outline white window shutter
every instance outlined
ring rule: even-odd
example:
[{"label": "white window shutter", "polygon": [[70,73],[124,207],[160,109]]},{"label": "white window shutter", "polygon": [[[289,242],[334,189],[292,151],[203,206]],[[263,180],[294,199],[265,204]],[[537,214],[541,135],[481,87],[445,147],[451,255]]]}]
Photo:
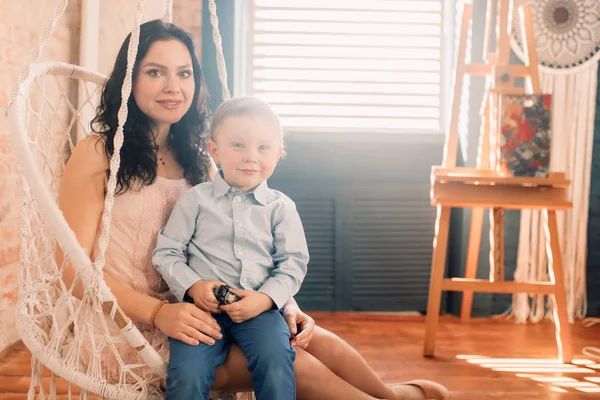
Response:
[{"label": "white window shutter", "polygon": [[280,115],[284,128],[348,129],[440,132],[440,108],[446,105],[441,101],[443,0],[250,0],[245,70],[246,93],[262,98],[270,103]]}]

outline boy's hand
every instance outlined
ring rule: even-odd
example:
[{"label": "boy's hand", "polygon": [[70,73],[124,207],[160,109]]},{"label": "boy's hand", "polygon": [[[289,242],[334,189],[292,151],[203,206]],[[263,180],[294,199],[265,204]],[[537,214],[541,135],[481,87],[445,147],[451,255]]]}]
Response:
[{"label": "boy's hand", "polygon": [[201,309],[213,313],[220,313],[219,304],[213,292],[213,288],[223,285],[223,282],[213,281],[204,281],[200,280],[195,283],[187,290],[187,294],[193,299],[196,306]]},{"label": "boy's hand", "polygon": [[233,322],[240,323],[255,317],[264,312],[271,309],[273,303],[271,298],[266,294],[259,292],[245,290],[231,289],[240,299],[239,301],[228,305],[221,306],[220,309],[226,312],[232,320]]}]

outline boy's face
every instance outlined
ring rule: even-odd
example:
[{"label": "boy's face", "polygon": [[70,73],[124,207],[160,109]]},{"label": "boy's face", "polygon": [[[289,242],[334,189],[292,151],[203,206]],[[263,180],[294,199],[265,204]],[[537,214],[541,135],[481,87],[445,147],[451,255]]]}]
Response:
[{"label": "boy's face", "polygon": [[218,126],[213,139],[208,142],[208,150],[215,162],[220,165],[225,179],[232,187],[236,187],[245,192],[250,191],[271,176],[282,153],[281,134],[276,123],[265,116],[259,115],[244,115],[228,117]]}]

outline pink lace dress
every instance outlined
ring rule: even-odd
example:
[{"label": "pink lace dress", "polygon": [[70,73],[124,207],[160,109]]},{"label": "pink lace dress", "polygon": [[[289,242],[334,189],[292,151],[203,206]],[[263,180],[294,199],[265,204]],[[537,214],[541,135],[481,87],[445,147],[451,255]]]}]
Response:
[{"label": "pink lace dress", "polygon": [[169,299],[168,287],[160,275],[153,266],[151,257],[156,243],[157,233],[165,225],[174,206],[181,194],[191,187],[185,179],[174,180],[158,177],[155,183],[149,186],[145,186],[138,190],[132,189],[120,195],[116,196],[112,212],[112,221],[104,271],[124,285],[137,291],[159,299]]},{"label": "pink lace dress", "polygon": [[[155,183],[149,186],[145,186],[138,190],[130,190],[116,197],[112,213],[112,222],[109,242],[106,254],[106,262],[104,271],[124,285],[137,291],[159,299],[175,300],[170,294],[168,287],[158,272],[152,265],[152,253],[154,249],[158,232],[165,224],[175,204],[183,192],[191,188],[185,179],[175,180],[158,177]],[[168,337],[161,332],[146,324],[134,323],[152,346],[168,361],[169,349]],[[126,353],[120,355],[126,363],[131,364],[141,362],[135,350],[128,346]],[[141,375],[146,375],[153,372],[148,368]],[[143,371],[136,370],[137,375]]]}]

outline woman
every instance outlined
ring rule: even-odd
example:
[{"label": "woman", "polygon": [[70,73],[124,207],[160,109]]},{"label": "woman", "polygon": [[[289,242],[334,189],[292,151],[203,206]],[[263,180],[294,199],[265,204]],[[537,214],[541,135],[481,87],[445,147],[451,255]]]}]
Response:
[{"label": "woman", "polygon": [[[123,310],[137,325],[142,333],[162,356],[168,359],[168,336],[189,344],[210,343],[220,338],[217,325],[211,315],[187,303],[162,304],[171,297],[165,284],[151,264],[151,253],[154,248],[157,232],[164,224],[178,196],[193,185],[213,178],[216,168],[205,152],[207,122],[206,95],[202,74],[190,36],[174,25],[155,20],[141,25],[139,47],[134,69],[134,82],[132,94],[128,101],[129,114],[124,129],[124,142],[121,152],[121,166],[117,176],[117,194],[113,208],[110,241],[106,254],[105,279]],[[432,382],[416,381],[394,387],[386,386],[356,351],[334,334],[315,326],[314,321],[300,310],[293,299],[285,307],[286,319],[294,335],[297,323],[302,329],[293,342],[297,349],[295,365],[298,399],[443,399],[448,394],[444,388]],[[87,249],[96,249],[114,137],[117,127],[117,115],[121,102],[121,87],[126,74],[128,36],[118,54],[113,71],[105,85],[93,127],[96,134],[82,141],[75,148],[64,171],[59,198],[59,205],[82,246]],[[234,345],[223,367],[218,368],[214,388],[229,391],[251,391],[251,379],[243,353]],[[73,271],[69,267],[64,276],[67,283],[73,278]],[[120,355],[135,364],[135,353]],[[81,293],[81,287],[75,287],[75,294]]]}]

